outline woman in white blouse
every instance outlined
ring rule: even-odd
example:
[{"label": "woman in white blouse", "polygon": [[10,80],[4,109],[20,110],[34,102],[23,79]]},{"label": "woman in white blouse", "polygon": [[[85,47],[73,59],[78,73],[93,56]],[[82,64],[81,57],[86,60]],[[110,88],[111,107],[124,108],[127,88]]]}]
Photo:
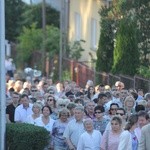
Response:
[{"label": "woman in white blouse", "polygon": [[54,121],[50,116],[50,115],[52,112],[51,108],[48,106],[44,106],[42,109],[42,116],[36,119],[35,121],[35,125],[43,127],[48,131],[51,132],[52,131],[52,127],[54,123]]}]

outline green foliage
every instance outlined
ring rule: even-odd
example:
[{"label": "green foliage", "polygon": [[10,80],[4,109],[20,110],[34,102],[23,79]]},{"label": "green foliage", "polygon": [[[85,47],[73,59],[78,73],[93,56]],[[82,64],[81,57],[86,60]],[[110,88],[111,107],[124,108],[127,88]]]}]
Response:
[{"label": "green foliage", "polygon": [[112,70],[113,73],[119,73],[129,75],[134,75],[137,71],[137,69],[139,65],[139,54],[137,45],[136,34],[136,29],[135,22],[132,22],[134,21],[129,19],[131,18],[123,18],[120,22],[120,24],[117,35],[116,40],[116,45],[114,51],[114,62]]},{"label": "green foliage", "polygon": [[[32,24],[36,22],[37,24],[37,28],[42,28],[42,4],[34,5],[28,5],[23,2],[21,1],[23,0],[12,0],[14,1],[9,0],[5,0],[5,9],[6,33],[6,39],[10,41],[16,42],[17,37],[19,36],[23,29],[21,29],[25,26],[27,28],[29,28],[31,25]],[[49,5],[46,4],[46,25],[52,25],[59,28],[59,12],[53,8]]]},{"label": "green foliage", "polygon": [[141,55],[140,60],[141,58],[141,65],[148,67],[150,66],[150,62],[149,58],[150,52],[150,26],[149,28],[150,22],[150,1],[148,0],[136,0],[134,5],[136,17],[138,26],[138,34],[139,32],[138,39],[138,45]]},{"label": "green foliage", "polygon": [[140,66],[138,70],[138,74],[144,77],[149,79],[150,77],[150,68],[144,66]]},{"label": "green foliage", "polygon": [[9,148],[11,150],[43,150],[46,145],[47,147],[48,141],[49,139],[50,141],[49,132],[47,130],[42,127],[34,126],[36,125],[27,124],[15,123],[17,124],[11,123],[6,125],[6,130],[7,148]]},{"label": "green foliage", "polygon": [[75,60],[79,60],[81,58],[82,54],[82,53],[84,50],[82,47],[82,43],[86,43],[85,42],[84,40],[79,40],[81,41],[74,41],[73,43],[69,48],[70,58]]},{"label": "green foliage", "polygon": [[[24,26],[29,27],[30,27],[30,25],[34,22],[38,23],[37,24],[37,28],[42,28],[42,4],[38,4],[34,5],[29,5],[27,9],[26,10],[22,15],[23,21]],[[46,4],[46,25],[52,25],[59,28],[59,12],[50,6],[51,5]]]},{"label": "green foliage", "polygon": [[5,17],[6,33],[6,39],[10,41],[16,41],[17,36],[19,35],[22,29],[22,15],[23,13],[26,9],[26,4],[21,1],[23,0],[5,0]]},{"label": "green foliage", "polygon": [[101,18],[100,27],[101,25],[100,37],[99,44],[97,52],[97,53],[96,70],[98,71],[102,71],[109,72],[111,69],[113,61],[113,47],[114,43],[113,38],[114,36],[113,29],[114,31],[113,26],[113,22],[114,24],[113,20],[109,19],[108,17],[109,9],[105,8],[103,8],[100,13],[101,14]]},{"label": "green foliage", "polygon": [[45,43],[45,47],[47,52],[49,52],[49,56],[52,57],[54,57],[54,55],[58,55],[59,53],[60,46],[59,45],[60,35],[60,31],[57,27],[53,26],[47,26],[47,37]]},{"label": "green foliage", "polygon": [[63,70],[62,77],[62,79],[63,81],[68,80],[70,81],[71,79],[71,75],[70,71],[66,69],[67,70]]},{"label": "green foliage", "polygon": [[[42,29],[39,29],[37,28],[35,23],[28,28],[26,27],[23,28],[23,31],[18,38],[17,53],[17,58],[18,64],[26,62],[30,65],[30,61],[33,53],[37,51],[41,51],[44,43],[47,52],[49,52],[50,57],[52,57],[56,54],[58,54],[59,50],[59,30],[57,27],[51,26],[47,26],[46,29],[46,39],[43,44],[43,32]],[[38,62],[38,64],[40,64],[42,63],[39,59]]]},{"label": "green foliage", "polygon": [[18,38],[18,42],[19,42],[17,46],[17,50],[18,56],[22,58],[22,60],[26,62],[28,61],[30,57],[34,50],[35,51],[41,49],[42,34],[42,30],[41,29],[37,29],[36,26],[36,24],[32,24],[30,28],[27,28],[25,27],[24,26],[23,31]]}]

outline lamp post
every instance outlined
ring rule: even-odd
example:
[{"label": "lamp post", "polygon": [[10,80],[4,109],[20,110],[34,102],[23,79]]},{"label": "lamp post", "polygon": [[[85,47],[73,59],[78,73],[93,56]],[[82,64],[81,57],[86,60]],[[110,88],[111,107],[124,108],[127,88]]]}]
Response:
[{"label": "lamp post", "polygon": [[1,20],[0,27],[0,150],[4,150],[5,148],[5,136],[6,120],[5,109],[6,107],[5,92],[6,94],[5,89],[5,16],[4,11],[5,13],[4,9],[5,7],[4,0],[0,0],[0,22]]},{"label": "lamp post", "polygon": [[62,44],[63,36],[62,38],[63,34],[63,0],[61,0],[61,5],[60,18],[60,41],[59,45],[60,43],[59,56],[59,81],[63,80],[62,79],[62,60],[63,46],[63,42]]},{"label": "lamp post", "polygon": [[45,47],[46,33],[46,5],[45,7],[46,3],[45,0],[43,0],[42,5],[42,23],[43,35],[43,39],[42,54],[42,71],[45,75],[45,71],[46,59],[46,52]]}]

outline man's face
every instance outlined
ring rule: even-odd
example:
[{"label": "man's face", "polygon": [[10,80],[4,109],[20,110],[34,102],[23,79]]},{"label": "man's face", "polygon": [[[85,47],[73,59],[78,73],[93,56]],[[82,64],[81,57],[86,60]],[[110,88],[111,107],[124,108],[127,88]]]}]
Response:
[{"label": "man's face", "polygon": [[84,112],[80,111],[82,110],[76,110],[76,108],[74,112],[75,118],[77,121],[81,121],[83,118]]},{"label": "man's face", "polygon": [[87,106],[87,111],[93,113],[94,113],[94,109],[95,105],[94,102],[89,102]]},{"label": "man's face", "polygon": [[126,119],[126,115],[125,115],[123,110],[117,110],[116,115],[118,115],[123,119],[125,120]]},{"label": "man's face", "polygon": [[13,103],[17,103],[19,100],[19,95],[15,94],[14,95],[13,93],[12,98]]},{"label": "man's face", "polygon": [[22,98],[22,103],[24,107],[28,107],[29,105],[29,99],[27,97],[23,97],[25,98]]},{"label": "man's face", "polygon": [[31,94],[34,98],[37,92],[38,92],[37,88],[31,88]]},{"label": "man's face", "polygon": [[138,124],[140,128],[141,128],[147,124],[148,123],[148,119],[147,121],[146,118],[143,116],[139,116],[138,119]]},{"label": "man's face", "polygon": [[98,99],[98,104],[103,105],[106,103],[107,103],[108,99],[108,98],[104,96],[104,97]]}]

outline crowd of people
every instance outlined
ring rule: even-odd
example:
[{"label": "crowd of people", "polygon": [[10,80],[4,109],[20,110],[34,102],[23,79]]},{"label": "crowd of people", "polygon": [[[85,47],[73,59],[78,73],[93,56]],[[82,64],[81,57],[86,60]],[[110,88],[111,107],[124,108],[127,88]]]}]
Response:
[{"label": "crowd of people", "polygon": [[45,150],[121,150],[150,150],[150,123],[149,115],[150,113],[150,93],[144,93],[142,89],[137,90],[133,89],[126,89],[123,82],[117,81],[114,86],[100,84],[95,86],[92,80],[88,80],[84,88],[79,87],[74,81],[68,81],[53,83],[51,79],[44,78],[29,80],[20,81],[22,80],[7,80],[6,87],[6,118],[7,122],[20,123],[28,123],[43,127],[49,132],[50,136],[49,144],[45,148]]}]

